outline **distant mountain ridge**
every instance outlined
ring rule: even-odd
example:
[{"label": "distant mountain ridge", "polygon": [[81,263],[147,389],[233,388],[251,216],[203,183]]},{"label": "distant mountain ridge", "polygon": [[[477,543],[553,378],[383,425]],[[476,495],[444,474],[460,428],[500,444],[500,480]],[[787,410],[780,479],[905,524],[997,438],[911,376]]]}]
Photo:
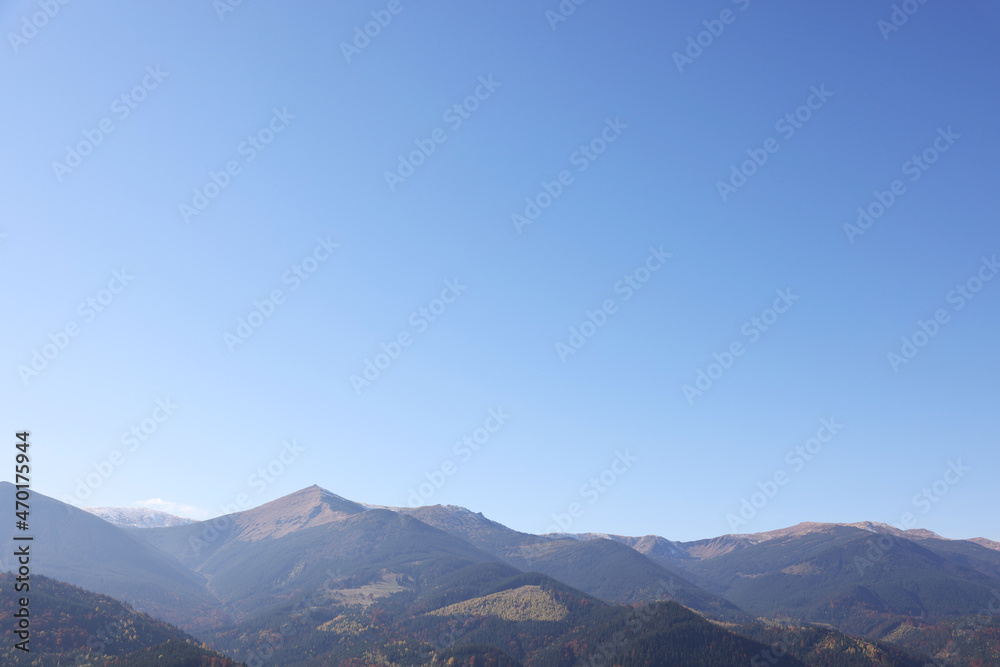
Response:
[{"label": "distant mountain ridge", "polygon": [[687,542],[672,541],[656,535],[636,537],[599,533],[559,534],[583,540],[594,539],[610,539],[624,543],[645,554],[654,553],[662,557],[672,556],[679,559],[693,558],[698,559],[713,558],[728,553],[733,550],[784,538],[805,536],[810,534],[827,532],[844,527],[856,528],[870,533],[912,540],[939,540],[953,542],[971,542],[1000,552],[1000,543],[983,538],[957,539],[945,538],[929,530],[923,529],[902,530],[885,523],[865,521],[850,523],[834,523],[802,522],[790,527],[757,533],[731,534]]},{"label": "distant mountain ridge", "polygon": [[978,537],[967,540],[976,543],[982,546],[993,550],[1000,551],[1000,542],[993,541],[982,537]]},{"label": "distant mountain ridge", "polygon": [[[204,578],[186,568],[171,557],[135,536],[133,532],[145,529],[122,529],[88,512],[33,491],[30,503],[32,514],[31,529],[33,537],[32,574],[42,574],[96,593],[107,595],[131,605],[137,610],[179,626],[208,622],[222,623],[228,621],[217,600],[205,589]],[[0,505],[14,506],[15,485],[0,481]],[[13,548],[0,553],[0,570],[15,571],[17,563]],[[11,545],[15,528],[11,522],[0,523],[0,540]],[[183,526],[144,530],[174,530]]]},{"label": "distant mountain ridge", "polygon": [[[854,527],[868,532],[912,539],[930,539],[972,542],[993,550],[1000,551],[1000,543],[984,537],[959,539],[943,537],[927,529],[901,530],[887,523],[865,521],[849,523],[802,522],[789,527],[754,533],[731,533],[687,542],[673,540],[657,535],[634,536],[606,533],[555,533],[540,537],[582,540],[607,539],[625,544],[644,554],[653,553],[664,556],[672,554],[676,557],[709,558],[726,553],[732,549],[780,538],[826,531],[836,527]],[[446,513],[452,522],[457,522],[461,516],[479,517],[498,526],[503,525],[485,518],[481,513],[456,505],[434,505],[415,507],[405,507],[353,502],[315,484],[283,498],[310,508],[317,502],[323,502],[327,508],[320,516],[308,518],[299,528],[340,520],[349,515],[371,510],[385,510],[418,516],[437,512],[439,522]],[[83,507],[82,509],[121,527],[150,528],[192,524],[198,521],[147,508],[135,507]]]},{"label": "distant mountain ridge", "polygon": [[140,507],[83,507],[81,509],[119,527],[134,528],[150,528],[183,525],[194,523],[195,519],[173,515],[162,511]]}]

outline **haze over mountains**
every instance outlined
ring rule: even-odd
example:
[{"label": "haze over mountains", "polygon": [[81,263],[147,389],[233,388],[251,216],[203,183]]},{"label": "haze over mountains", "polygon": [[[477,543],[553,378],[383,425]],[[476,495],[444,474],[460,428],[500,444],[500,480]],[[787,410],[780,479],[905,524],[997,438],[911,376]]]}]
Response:
[{"label": "haze over mountains", "polygon": [[[636,612],[630,605],[645,605],[652,615],[617,652],[677,651],[677,664],[748,664],[754,653],[779,640],[794,648],[784,664],[874,664],[830,662],[846,646],[864,656],[880,655],[884,664],[918,664],[929,655],[948,655],[952,665],[971,664],[1000,650],[1000,551],[988,540],[947,540],[928,531],[901,531],[882,524],[801,524],[782,530],[677,543],[659,536],[633,537],[597,534],[538,536],[515,531],[470,510],[454,506],[390,508],[359,504],[315,485],[261,506],[210,520],[173,525],[169,517],[102,508],[104,518],[33,493],[36,572],[99,594],[108,595],[194,635],[215,649],[242,661],[269,650],[276,664],[311,664],[305,655],[336,661],[378,655],[377,661],[356,664],[418,664],[467,651],[506,664],[563,664],[560,660],[584,660]],[[690,662],[701,640],[732,649],[717,655],[718,662]],[[274,629],[291,623],[295,632],[280,633],[281,650],[271,645]],[[411,663],[384,654],[388,645],[401,646]],[[13,486],[0,483],[0,502],[12,502]],[[0,562],[7,571],[15,565],[5,553]],[[622,664],[646,664],[635,656]],[[757,618],[782,619],[761,624]],[[0,529],[9,540],[11,527]]]}]

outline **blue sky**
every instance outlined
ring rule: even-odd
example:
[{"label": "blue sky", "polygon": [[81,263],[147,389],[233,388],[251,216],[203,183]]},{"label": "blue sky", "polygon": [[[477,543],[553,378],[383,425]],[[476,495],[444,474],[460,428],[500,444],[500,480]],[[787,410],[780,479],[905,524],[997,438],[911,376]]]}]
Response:
[{"label": "blue sky", "polygon": [[[4,429],[32,431],[33,489],[80,505],[149,505],[200,518],[267,501],[312,484],[369,504],[460,504],[520,530],[659,534],[676,540],[773,529],[804,521],[902,520],[954,537],[1000,537],[995,515],[1000,464],[996,334],[1000,281],[985,280],[1000,249],[996,205],[998,9],[990,2],[908,4],[905,24],[890,2],[798,3],[716,2],[687,6],[589,1],[558,21],[559,3],[367,2],[350,7],[315,2],[222,4],[200,3],[66,4],[12,2],[2,5],[0,193],[5,203],[0,229]],[[880,217],[860,232],[844,226],[885,205]]]}]

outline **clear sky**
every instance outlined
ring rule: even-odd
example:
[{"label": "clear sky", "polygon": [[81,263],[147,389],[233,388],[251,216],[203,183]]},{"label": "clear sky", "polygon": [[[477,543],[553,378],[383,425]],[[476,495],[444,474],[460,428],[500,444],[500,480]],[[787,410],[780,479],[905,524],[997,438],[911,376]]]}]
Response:
[{"label": "clear sky", "polygon": [[[18,429],[32,432],[33,489],[81,505],[147,505],[201,518],[268,501],[314,483],[361,503],[462,505],[524,532],[566,529],[690,539],[773,529],[804,521],[912,521],[950,537],[1000,537],[998,348],[997,207],[999,11],[994,1],[903,3],[885,1],[653,3],[600,1],[550,2],[219,2],[88,3],[33,0],[0,5],[0,120],[2,425],[10,442]],[[13,480],[13,447],[1,477]]]}]

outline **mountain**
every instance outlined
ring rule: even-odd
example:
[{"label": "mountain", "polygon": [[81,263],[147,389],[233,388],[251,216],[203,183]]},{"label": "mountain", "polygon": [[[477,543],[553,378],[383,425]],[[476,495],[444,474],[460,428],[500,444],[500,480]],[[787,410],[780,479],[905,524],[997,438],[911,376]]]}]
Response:
[{"label": "mountain", "polygon": [[505,561],[519,558],[523,547],[539,543],[544,540],[540,536],[519,532],[487,518],[480,513],[475,513],[465,508],[451,505],[436,505],[413,508],[390,507],[386,509],[416,518],[429,525],[434,526],[452,535],[458,536]]},{"label": "mountain", "polygon": [[967,542],[980,553],[974,564],[948,541],[874,537],[871,532],[848,526],[835,526],[826,530],[789,534],[708,559],[687,562],[683,572],[697,584],[728,599],[747,611],[770,617],[780,616],[827,623],[850,634],[881,637],[907,618],[931,625],[945,619],[975,614],[988,606],[1000,584],[994,573],[998,563],[989,561],[992,551]]},{"label": "mountain", "polygon": [[810,665],[827,665],[841,667],[868,667],[874,665],[881,667],[926,667],[929,661],[920,654],[890,644],[846,635],[826,626],[811,624],[785,624],[768,620],[723,625],[740,635],[756,641],[769,647],[770,653],[751,663],[753,667],[769,665],[771,656],[787,653]]},{"label": "mountain", "polygon": [[[403,545],[420,544],[421,572],[433,571],[425,555],[432,551],[455,567],[467,563],[500,560],[521,570],[535,570],[605,600],[624,603],[668,597],[699,611],[738,612],[732,604],[695,586],[680,575],[657,564],[626,546],[608,540],[601,543],[568,538],[552,539],[520,533],[463,508],[438,506],[412,509],[383,509],[357,504],[315,486],[253,509],[214,520],[177,527],[134,531],[139,536],[209,580],[209,589],[225,606],[228,613],[237,614],[267,602],[268,593],[247,590],[245,572],[260,572],[254,581],[274,581],[272,593],[288,594],[321,584],[327,570],[368,584],[389,572],[417,581],[412,564],[399,560]],[[397,550],[382,561],[383,552],[370,546],[373,534],[384,534]],[[269,563],[266,571],[259,570],[261,562]]]},{"label": "mountain", "polygon": [[[663,664],[722,667],[747,665],[752,657],[766,653],[768,647],[708,621],[676,603],[654,603],[633,608],[607,604],[540,573],[522,573],[499,562],[473,564],[442,575],[424,589],[387,596],[369,604],[311,603],[302,615],[309,621],[290,623],[295,630],[286,633],[282,647],[269,656],[269,664],[280,666],[325,664],[352,665],[550,665],[609,664],[628,666]],[[214,643],[243,658],[261,650],[246,638],[270,634],[289,625],[288,609],[278,609],[271,615],[217,636]],[[768,664],[796,667],[806,664],[787,656]]]},{"label": "mountain", "polygon": [[978,544],[982,546],[993,550],[1000,551],[1000,542],[993,541],[982,537],[978,537],[969,539],[968,541]]},{"label": "mountain", "polygon": [[929,530],[917,529],[903,531],[886,524],[874,522],[862,522],[850,524],[803,522],[794,526],[765,532],[746,534],[731,534],[688,542],[671,541],[655,535],[639,537],[591,533],[573,534],[572,537],[583,540],[610,539],[625,544],[663,564],[694,559],[698,560],[712,558],[768,541],[785,538],[827,532],[839,527],[850,527],[872,533],[884,534],[911,539],[944,539]]},{"label": "mountain", "polygon": [[[657,604],[643,609],[610,606],[540,574],[523,574],[501,564],[483,564],[455,572],[439,581],[439,586],[405,602],[381,608],[338,606],[329,610],[309,609],[313,621],[296,627],[296,615],[275,614],[273,624],[253,626],[288,642],[270,651],[244,650],[249,665],[260,661],[275,665],[358,664],[444,664],[454,657],[459,665],[475,657],[479,664],[568,664],[614,658],[619,665],[648,665],[669,658],[677,665],[744,665],[752,657],[767,656],[767,664],[794,667],[806,664],[790,657],[771,660],[768,644],[743,637],[739,631],[710,624],[679,605]],[[12,574],[0,575],[0,626],[6,629],[0,653],[0,665],[100,664],[109,666],[186,665],[193,667],[237,667],[237,663],[213,651],[178,629],[137,612],[121,602],[39,575],[32,576],[31,603],[33,631],[30,656],[14,649],[13,616],[16,610]],[[888,660],[875,653],[886,667],[914,667],[920,663]],[[796,629],[788,647],[797,652],[801,629]],[[781,641],[783,635],[770,628],[769,641]],[[836,647],[858,642],[836,636]],[[813,640],[814,654],[826,657]],[[832,633],[826,632],[823,639],[829,644]],[[808,664],[833,664],[822,659]],[[399,641],[401,630],[408,639]]]},{"label": "mountain", "polygon": [[[763,533],[727,535],[690,542],[674,542],[658,536],[632,537],[602,534],[581,534],[571,536],[585,541],[615,541],[629,546],[662,566],[677,571],[698,586],[756,615],[825,623],[851,635],[862,635],[868,639],[827,637],[817,641],[826,648],[837,645],[865,657],[892,647],[869,643],[883,641],[908,650],[933,654],[955,665],[978,665],[993,658],[1000,665],[1000,618],[994,610],[1000,609],[1000,552],[989,539],[950,540],[924,529],[901,530],[887,524],[868,522],[838,524],[807,522]],[[744,635],[763,640],[768,633],[750,633],[745,621],[735,620]],[[815,652],[802,648],[794,655],[808,662],[817,660]]]},{"label": "mountain", "polygon": [[138,527],[149,528],[183,525],[194,523],[194,519],[172,515],[164,512],[147,508],[135,507],[124,508],[106,507],[84,507],[83,510],[101,518],[119,527],[130,528]]},{"label": "mountain", "polygon": [[207,589],[233,618],[245,620],[275,605],[328,587],[331,581],[342,582],[342,588],[357,589],[376,585],[390,575],[398,591],[416,590],[439,575],[473,563],[494,562],[496,558],[459,539],[411,517],[380,509],[369,509],[314,486],[250,510],[184,526],[132,530],[134,534],[204,578]]},{"label": "mountain", "polygon": [[[219,602],[206,590],[204,578],[184,567],[173,558],[126,531],[91,514],[33,491],[31,497],[32,571],[62,581],[127,602],[136,609],[185,628],[222,623],[227,620]],[[13,507],[15,487],[9,483],[0,481],[0,505]],[[11,572],[17,564],[12,549],[5,549],[0,555],[0,569]],[[0,539],[10,545],[14,530],[13,522],[1,522]]]},{"label": "mountain", "polygon": [[[564,665],[585,661],[639,666],[668,658],[681,665],[775,664],[828,666],[877,664],[909,667],[933,654],[958,667],[989,659],[1000,646],[1000,630],[995,619],[975,620],[1000,588],[1000,552],[977,542],[946,540],[928,531],[898,531],[882,524],[804,524],[768,533],[726,536],[694,542],[675,542],[657,536],[629,537],[606,534],[530,536],[458,506],[395,508],[358,504],[314,485],[252,509],[201,522],[157,527],[120,526],[38,494],[32,494],[35,571],[132,603],[135,608],[171,622],[234,659],[280,665],[460,664]],[[146,661],[193,650],[185,639],[153,654],[148,646],[113,658]],[[13,486],[0,484],[0,501],[12,504]],[[11,554],[0,555],[0,565],[12,568]]]},{"label": "mountain", "polygon": [[[673,542],[654,536],[639,538],[585,534],[575,536],[583,540],[611,539],[626,544],[666,567],[673,567],[701,587],[727,599],[750,612],[773,616],[778,614],[814,621],[832,622],[844,614],[830,607],[847,605],[866,618],[873,614],[878,618],[909,617],[935,622],[944,618],[976,613],[992,598],[994,588],[1000,587],[1000,551],[988,547],[989,540],[949,540],[925,529],[901,530],[884,523],[866,522],[839,524],[807,522],[763,533],[728,535],[690,542]],[[854,632],[867,632],[874,626],[858,617],[839,628]]]},{"label": "mountain", "polygon": [[[158,664],[224,667],[236,667],[237,663],[207,648],[179,629],[136,611],[129,606],[110,597],[98,594],[37,574],[31,574],[30,589],[14,595],[14,574],[4,573],[0,576],[0,625],[2,631],[0,649],[0,665],[104,664],[136,667],[150,663],[146,656],[164,656]],[[14,636],[15,620],[14,614],[19,612],[18,600],[22,594],[28,597],[31,623],[30,654],[14,647],[20,639]]]},{"label": "mountain", "polygon": [[912,541],[933,540],[961,545],[971,543],[1000,552],[1000,543],[983,538],[974,538],[967,540],[949,540],[927,529],[914,529],[902,530],[885,523],[867,521],[851,523],[833,523],[803,522],[790,527],[765,532],[745,534],[729,534],[716,537],[686,542],[671,541],[655,535],[639,537],[590,533],[571,535],[579,540],[610,539],[626,544],[661,563],[698,559],[712,558],[768,541],[792,537],[802,537],[815,533],[826,533],[841,528],[852,528],[869,533],[907,539]]},{"label": "mountain", "polygon": [[[626,589],[616,579],[626,578],[628,588],[643,582],[650,590],[634,593],[637,600],[657,593],[652,587],[669,577],[664,569],[626,546],[609,541],[552,540],[521,534],[461,508],[435,508],[413,513],[360,505],[314,486],[250,510],[191,525],[131,531],[201,575],[235,623],[204,634],[218,648],[247,661],[267,647],[255,638],[282,634],[284,647],[269,658],[277,665],[340,663],[365,659],[381,664],[426,664],[433,659],[479,659],[502,664],[532,664],[561,639],[575,633],[562,650],[580,660],[599,648],[597,628],[617,618],[622,624],[634,610],[607,604],[576,589],[566,579],[583,578],[620,593]],[[693,647],[703,640],[717,647],[716,661],[690,664],[736,664],[764,647],[708,623],[676,604],[662,612],[678,639],[668,641],[677,655],[695,655]],[[558,579],[539,573],[523,573],[483,547],[561,573]],[[636,647],[665,642],[661,634],[648,631],[637,634]],[[621,664],[646,664],[639,660],[626,658]],[[302,662],[300,655],[309,655],[314,662]],[[787,657],[781,664],[801,664]],[[295,633],[279,630],[291,624]]]},{"label": "mountain", "polygon": [[651,535],[640,537],[631,537],[601,533],[586,533],[565,536],[586,541],[598,539],[606,539],[622,543],[647,556],[660,561],[665,561],[676,558],[683,559],[691,557],[687,552],[682,543],[669,540],[659,536]]},{"label": "mountain", "polygon": [[670,599],[701,612],[720,614],[735,614],[740,611],[731,603],[698,587],[676,571],[657,563],[641,554],[627,544],[611,539],[582,540],[569,535],[537,536],[518,532],[461,507],[437,505],[417,508],[392,508],[397,512],[411,516],[468,542],[518,569],[541,572],[606,601],[628,603],[651,600]]},{"label": "mountain", "polygon": [[1000,551],[981,545],[981,543],[970,540],[925,539],[916,542],[921,546],[949,560],[966,566],[990,577],[1000,579]]}]

